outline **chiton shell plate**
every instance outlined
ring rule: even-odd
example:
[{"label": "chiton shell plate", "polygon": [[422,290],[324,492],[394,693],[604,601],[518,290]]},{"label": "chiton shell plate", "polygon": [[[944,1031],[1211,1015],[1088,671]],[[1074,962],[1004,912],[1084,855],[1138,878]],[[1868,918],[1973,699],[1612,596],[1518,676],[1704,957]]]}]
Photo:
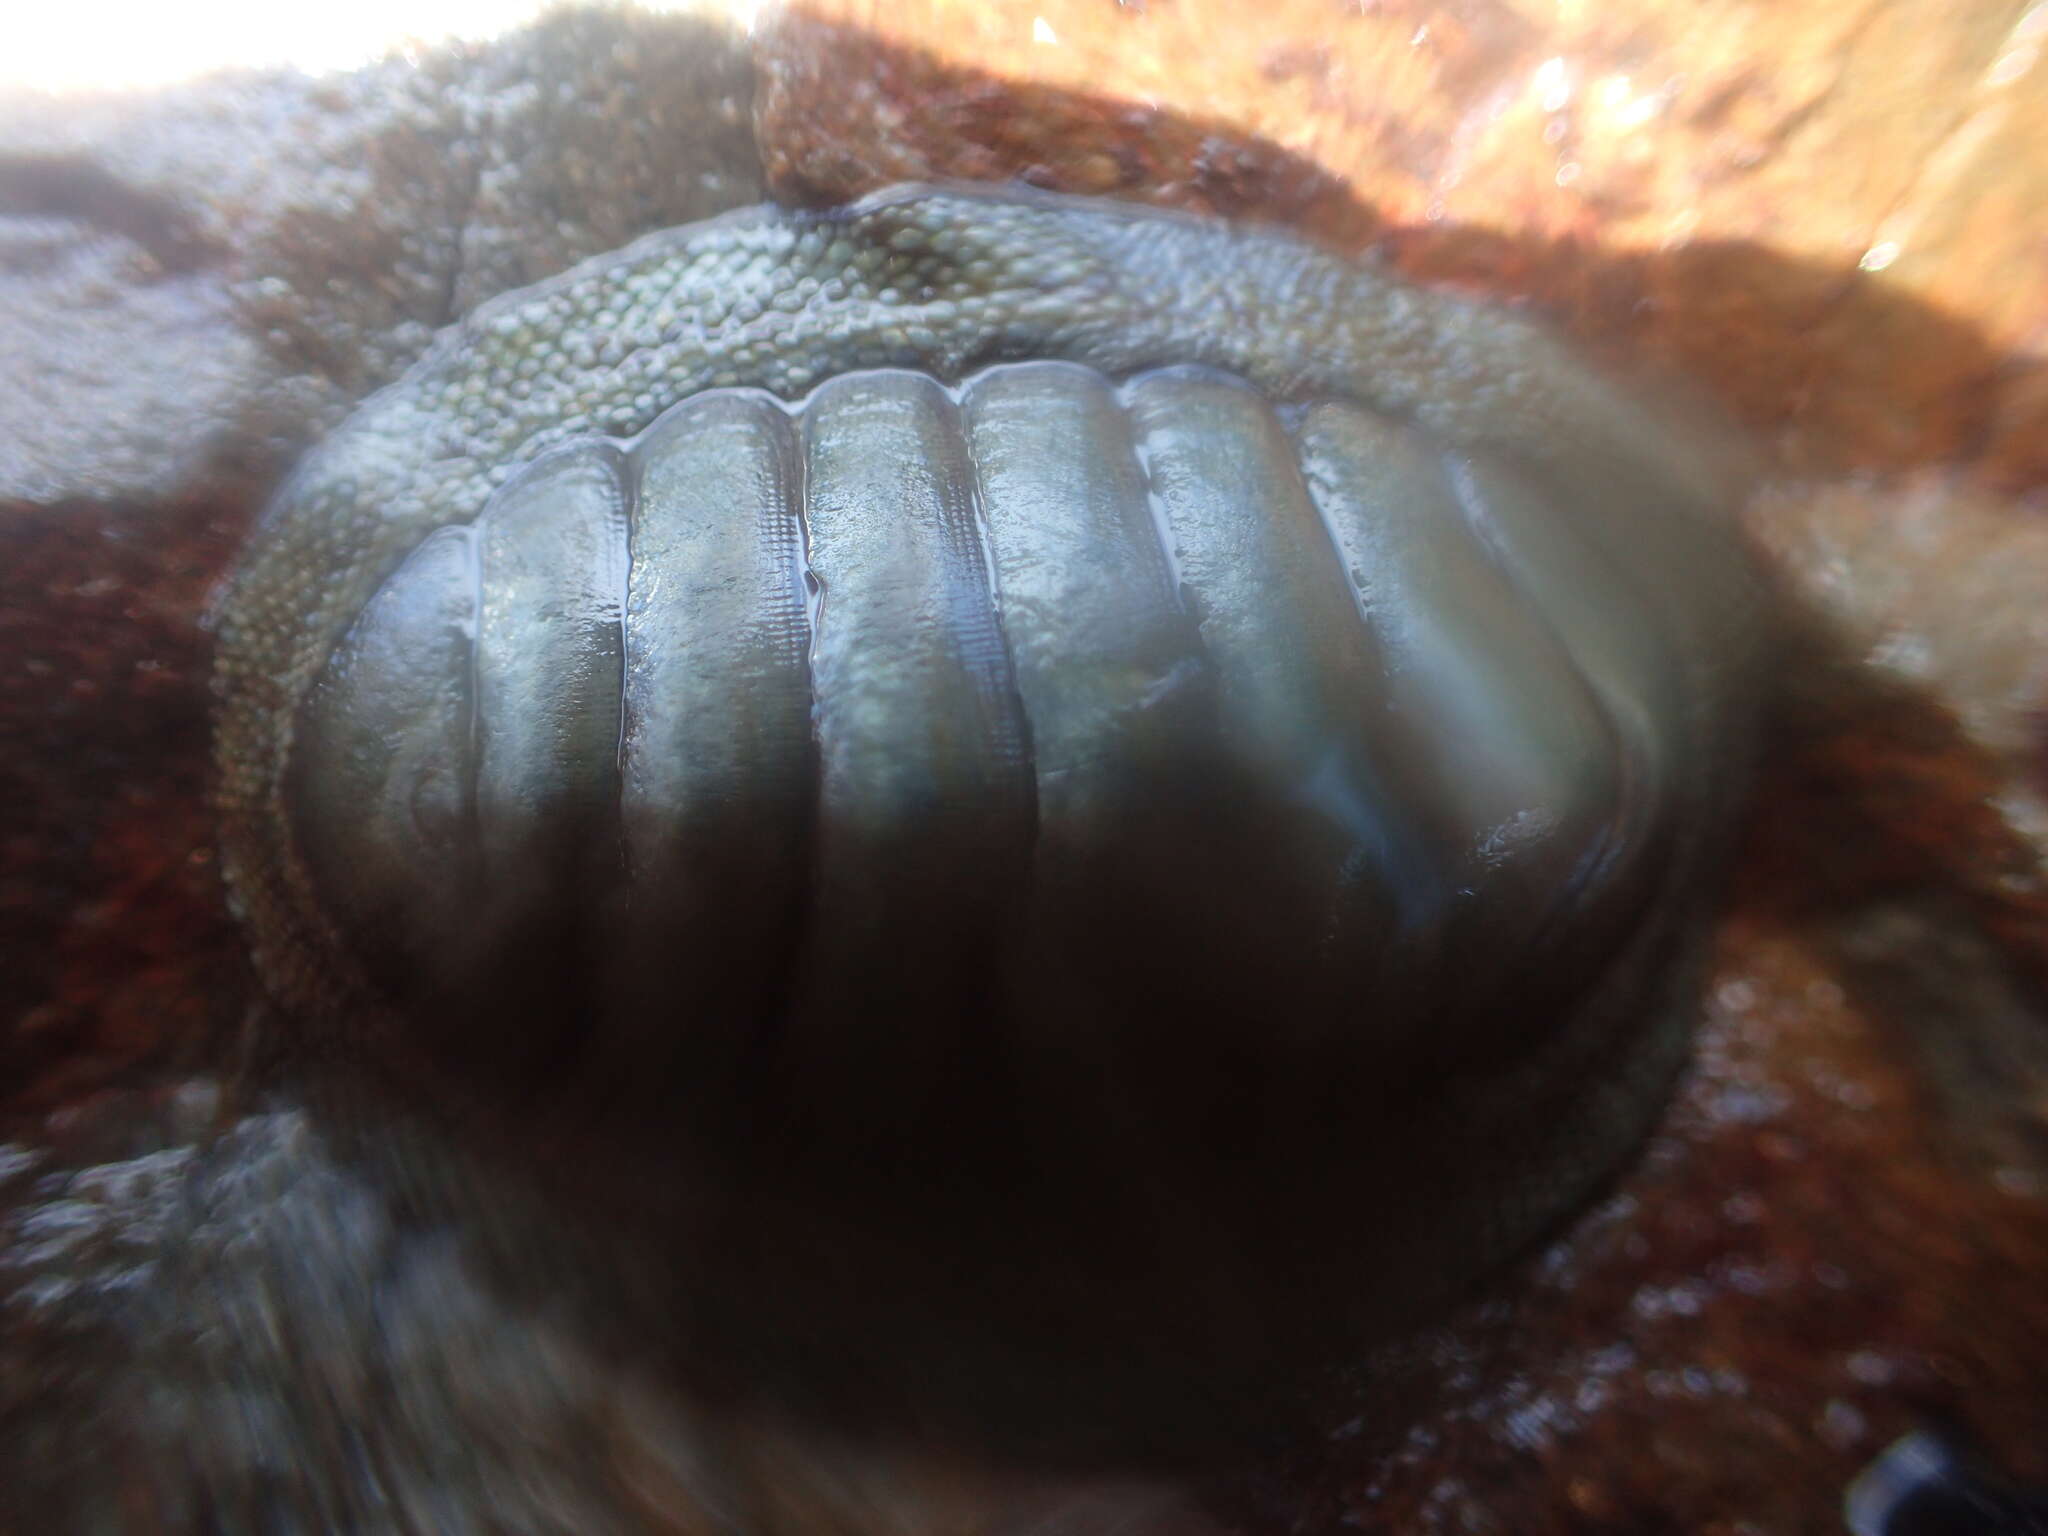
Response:
[{"label": "chiton shell plate", "polygon": [[[760,209],[658,236],[482,308],[305,460],[264,520],[219,611],[220,766],[227,873],[266,984],[295,1028],[500,1103],[588,1100],[638,1151],[669,1137],[735,1189],[753,1279],[706,1282],[706,1310],[768,1308],[794,1374],[808,1372],[805,1317],[904,1320],[904,1286],[1028,1374],[1055,1358],[1100,1389],[1104,1341],[1077,1320],[1163,1286],[1208,1226],[1228,1234],[1231,1306],[1117,1336],[1127,1353],[1225,1382],[1331,1312],[1260,1266],[1310,1208],[1350,1210],[1344,1305],[1372,1336],[1419,1316],[1558,1219],[1643,1132],[1684,1045],[1691,967],[1753,734],[1764,636],[1762,589],[1726,518],[1731,485],[1712,444],[1589,371],[1535,324],[1342,261],[1282,233],[1061,198],[908,188],[833,212]],[[805,1225],[808,1250],[892,1255],[864,1312],[857,1261],[822,1286],[767,1257],[777,1220]],[[1091,1257],[1023,1299],[992,1281],[1085,1232]]]}]

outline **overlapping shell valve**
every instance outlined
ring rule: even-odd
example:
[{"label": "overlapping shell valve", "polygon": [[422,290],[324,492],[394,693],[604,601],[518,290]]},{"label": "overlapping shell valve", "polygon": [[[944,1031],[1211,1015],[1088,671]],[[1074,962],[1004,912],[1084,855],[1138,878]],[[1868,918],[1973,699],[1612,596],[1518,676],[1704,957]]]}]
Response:
[{"label": "overlapping shell valve", "polygon": [[[891,1339],[931,1326],[984,1366],[1020,1353],[1096,1384],[1248,1368],[1328,1286],[1370,1336],[1422,1315],[1567,1212],[1641,1135],[1683,1050],[1693,958],[1753,731],[1761,639],[1757,586],[1697,443],[1601,381],[1528,323],[1353,267],[1282,235],[1070,200],[910,190],[828,215],[763,210],[661,236],[484,308],[307,460],[270,513],[221,612],[222,771],[228,872],[284,1015],[510,1105],[586,1095],[636,1148],[668,1136],[739,1191],[717,1218],[731,1268],[696,1299],[803,1375],[824,1315]],[[1229,1255],[1186,1299],[1158,1302],[1206,1244]],[[853,1255],[831,1286],[777,1246],[801,1226],[800,1252]],[[1125,1318],[1116,1343],[1077,1321],[1105,1307]],[[1341,1208],[1346,1231],[1299,1234]]]}]

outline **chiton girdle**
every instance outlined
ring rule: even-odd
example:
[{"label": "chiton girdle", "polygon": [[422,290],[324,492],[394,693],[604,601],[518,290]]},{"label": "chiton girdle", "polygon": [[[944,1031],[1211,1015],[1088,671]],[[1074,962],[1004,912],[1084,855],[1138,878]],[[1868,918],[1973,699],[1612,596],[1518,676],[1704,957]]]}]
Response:
[{"label": "chiton girdle", "polygon": [[[694,1298],[706,1315],[770,1313],[783,1365],[805,1378],[806,1316],[900,1321],[904,1287],[988,1347],[1093,1388],[1162,1353],[1143,1327],[1111,1349],[1086,1317],[1155,1301],[1220,1231],[1228,1327],[1165,1307],[1180,1384],[1236,1380],[1308,1321],[1345,1313],[1370,1338],[1422,1315],[1567,1212],[1643,1131],[1683,1047],[1692,957],[1753,732],[1762,630],[1758,584],[1725,519],[1730,486],[1706,443],[1584,367],[1538,325],[1338,260],[1282,233],[1055,198],[909,188],[836,212],[757,210],[658,236],[482,308],[305,460],[264,520],[220,612],[221,773],[227,871],[266,983],[293,1029],[497,1104],[603,1104],[604,1132],[643,1156],[667,1139],[731,1196],[712,1223],[752,1257]],[[858,1262],[826,1292],[765,1253],[797,1223]],[[1320,1279],[1276,1276],[1271,1257],[1333,1207],[1365,1230],[1310,1243]],[[1093,1250],[1029,1300],[997,1282],[1062,1243]]]}]

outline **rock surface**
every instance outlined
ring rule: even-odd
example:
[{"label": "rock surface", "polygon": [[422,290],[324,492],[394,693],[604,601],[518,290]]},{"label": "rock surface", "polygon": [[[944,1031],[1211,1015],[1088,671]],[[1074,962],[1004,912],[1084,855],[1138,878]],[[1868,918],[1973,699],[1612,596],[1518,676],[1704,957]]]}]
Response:
[{"label": "rock surface", "polygon": [[761,182],[751,129],[752,64],[740,38],[711,21],[568,11],[499,43],[447,50],[322,79],[282,71],[224,76],[139,97],[0,99],[0,397],[35,405],[10,414],[0,441],[0,499],[173,498],[227,467],[274,474],[308,439],[416,357],[434,332],[492,293],[527,283],[645,232],[759,200]]},{"label": "rock surface", "polygon": [[[211,80],[141,98],[0,103],[0,804],[0,1070],[5,1076],[0,1526],[266,1529],[359,1520],[536,1530],[996,1531],[1837,1530],[1842,1485],[1894,1435],[1929,1415],[1968,1424],[2015,1475],[2048,1481],[2040,1382],[2048,1379],[2048,1066],[2043,642],[2031,599],[2048,581],[2037,508],[2048,474],[2048,248],[2040,243],[2043,13],[2016,0],[1969,0],[1938,17],[1894,0],[1754,6],[1175,0],[970,7],[920,3],[792,14],[748,40],[688,19],[580,11],[507,39],[316,81],[282,73]],[[800,1442],[772,1424],[706,1429],[640,1371],[479,1279],[450,1211],[338,1162],[303,1107],[216,1102],[198,1072],[232,1060],[249,981],[211,869],[203,602],[294,452],[477,300],[648,230],[778,191],[819,200],[929,175],[1009,178],[1283,220],[1431,279],[1529,298],[1598,349],[1649,356],[1754,428],[1785,470],[1751,518],[1814,623],[1721,945],[1696,1069],[1642,1167],[1572,1234],[1406,1360],[1332,1363],[1360,1381],[1324,1436],[1201,1493],[1061,1487]],[[413,1414],[464,1427],[464,1449],[424,1455]],[[210,1383],[181,1418],[148,1394],[178,1380]],[[163,1299],[218,1306],[210,1334]]]}]

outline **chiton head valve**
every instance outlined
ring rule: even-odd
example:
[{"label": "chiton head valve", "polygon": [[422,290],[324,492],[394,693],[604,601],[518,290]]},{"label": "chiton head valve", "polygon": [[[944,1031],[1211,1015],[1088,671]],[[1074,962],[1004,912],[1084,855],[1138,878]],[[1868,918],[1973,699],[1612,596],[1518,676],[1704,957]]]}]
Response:
[{"label": "chiton head valve", "polygon": [[1036,1432],[1067,1448],[1141,1442],[1208,1418],[1284,1360],[1332,1354],[1421,1320],[1567,1214],[1642,1134],[1682,1051],[1700,925],[1755,722],[1762,606],[1711,456],[1524,321],[1349,265],[1283,234],[1074,200],[911,188],[828,213],[763,208],[657,236],[482,308],[308,457],[271,507],[219,612],[220,764],[227,872],[264,980],[293,1029],[512,1124],[579,1136],[679,1186],[677,1315],[801,1398]]}]

